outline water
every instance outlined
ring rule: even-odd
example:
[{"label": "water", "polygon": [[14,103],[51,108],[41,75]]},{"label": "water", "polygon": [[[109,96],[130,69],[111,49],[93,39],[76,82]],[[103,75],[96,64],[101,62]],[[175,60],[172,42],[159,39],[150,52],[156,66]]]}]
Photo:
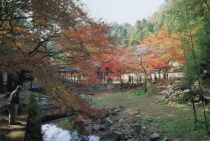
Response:
[{"label": "water", "polygon": [[76,131],[72,131],[64,129],[53,123],[49,123],[51,124],[46,124],[42,125],[43,140],[46,141],[99,141],[99,137],[93,135],[85,136],[81,135],[77,132]]}]

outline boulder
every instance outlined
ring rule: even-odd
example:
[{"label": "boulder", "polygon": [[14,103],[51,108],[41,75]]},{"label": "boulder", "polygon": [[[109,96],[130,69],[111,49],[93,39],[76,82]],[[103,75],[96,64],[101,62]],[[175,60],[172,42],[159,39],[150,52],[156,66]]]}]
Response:
[{"label": "boulder", "polygon": [[123,135],[123,132],[118,129],[114,131],[113,132],[121,136]]},{"label": "boulder", "polygon": [[182,92],[187,94],[188,93],[190,93],[190,89],[187,89]]},{"label": "boulder", "polygon": [[107,117],[106,119],[105,117],[105,123],[107,126],[111,126],[113,123],[113,121],[109,118],[111,117]]},{"label": "boulder", "polygon": [[141,118],[141,115],[135,115],[136,118]]},{"label": "boulder", "polygon": [[161,136],[157,133],[155,133],[151,135],[150,138],[151,141],[155,141],[159,139]]},{"label": "boulder", "polygon": [[170,140],[166,137],[164,137],[162,141],[168,141]]},{"label": "boulder", "polygon": [[136,138],[130,138],[132,139],[128,139],[127,141],[136,141]]},{"label": "boulder", "polygon": [[126,123],[126,119],[122,118],[119,120],[119,123]]},{"label": "boulder", "polygon": [[122,109],[127,107],[127,105],[121,105],[120,108]]},{"label": "boulder", "polygon": [[98,131],[102,128],[100,127],[102,126],[94,124],[92,127],[92,128],[94,131]]},{"label": "boulder", "polygon": [[115,109],[110,113],[113,115],[117,115],[117,113],[118,113],[122,110],[119,108]]},{"label": "boulder", "polygon": [[176,90],[174,94],[176,95],[183,94],[183,91],[181,90],[177,90],[177,92]]},{"label": "boulder", "polygon": [[76,124],[85,124],[85,118],[81,115],[76,115],[73,119]]},{"label": "boulder", "polygon": [[105,135],[101,137],[100,141],[120,141],[121,137],[121,135],[117,133],[113,132],[106,134]]},{"label": "boulder", "polygon": [[142,134],[143,130],[142,129],[142,125],[141,124],[135,123],[134,126],[135,132],[139,134]]}]

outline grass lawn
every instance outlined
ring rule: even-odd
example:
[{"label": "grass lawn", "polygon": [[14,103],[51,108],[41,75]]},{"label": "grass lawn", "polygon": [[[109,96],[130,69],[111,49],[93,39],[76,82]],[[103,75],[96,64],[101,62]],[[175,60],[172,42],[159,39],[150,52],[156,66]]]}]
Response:
[{"label": "grass lawn", "polygon": [[[163,132],[168,136],[177,138],[181,141],[210,141],[210,137],[207,136],[204,124],[203,112],[201,108],[198,108],[198,112],[199,122],[196,129],[195,125],[193,121],[193,116],[192,107],[185,105],[179,105],[175,104],[170,106],[162,103],[157,102],[161,96],[154,94],[156,89],[149,89],[147,93],[145,94],[143,89],[137,87],[137,89],[126,91],[121,91],[110,93],[106,93],[99,95],[93,97],[93,103],[98,106],[110,105],[112,106],[127,105],[127,109],[131,111],[135,112],[139,110],[145,121],[149,119],[150,121],[152,120],[154,126],[158,128],[163,129]],[[210,114],[208,114],[209,120],[210,122]]]}]

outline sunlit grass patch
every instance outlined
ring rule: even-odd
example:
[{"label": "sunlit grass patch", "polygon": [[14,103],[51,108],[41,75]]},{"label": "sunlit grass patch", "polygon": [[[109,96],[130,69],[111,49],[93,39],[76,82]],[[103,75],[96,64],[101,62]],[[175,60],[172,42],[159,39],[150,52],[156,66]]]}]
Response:
[{"label": "sunlit grass patch", "polygon": [[137,89],[136,89],[129,93],[129,90],[122,90],[117,92],[109,93],[104,93],[99,96],[93,96],[92,98],[93,104],[98,105],[103,105],[110,101],[116,100],[115,101],[122,99],[125,101],[127,101],[140,97],[145,95],[149,95],[151,93],[152,89],[150,88],[147,89],[149,90],[145,93],[143,88],[142,87]]},{"label": "sunlit grass patch", "polygon": [[131,99],[136,98],[142,96],[151,94],[152,90],[151,88],[148,88],[147,92],[144,91],[144,88],[140,87],[142,88],[140,88],[135,91],[134,91],[127,96],[128,99]]},{"label": "sunlit grass patch", "polygon": [[120,99],[118,98],[123,98],[123,94],[126,92],[120,91],[119,92],[111,93],[105,93],[99,96],[94,96],[92,97],[92,101],[94,105],[102,105],[109,104],[107,103],[113,100]]}]

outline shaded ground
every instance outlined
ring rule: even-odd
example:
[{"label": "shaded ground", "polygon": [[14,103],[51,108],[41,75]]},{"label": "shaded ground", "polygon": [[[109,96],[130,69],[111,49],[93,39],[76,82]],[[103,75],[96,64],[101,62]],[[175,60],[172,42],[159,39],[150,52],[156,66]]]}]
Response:
[{"label": "shaded ground", "polygon": [[[17,120],[15,120],[19,123],[16,125],[8,125],[8,115],[9,114],[0,112],[0,141],[24,141],[25,134],[25,130],[27,122],[26,123],[27,119],[26,109],[24,107],[23,110],[17,117]],[[7,98],[4,97],[4,95],[0,94],[0,110],[7,102]]]},{"label": "shaded ground", "polygon": [[[175,138],[181,141],[210,141],[210,138],[206,136],[205,127],[203,123],[204,119],[202,115],[202,110],[198,107],[199,123],[196,129],[193,120],[193,115],[191,107],[186,105],[176,105],[178,104],[170,105],[166,105],[163,103],[159,103],[160,95],[158,95],[159,91],[164,88],[163,86],[159,85],[154,87],[156,88],[150,89],[145,95],[142,89],[136,89],[128,91],[124,91],[112,93],[106,93],[95,96],[93,96],[93,103],[98,106],[105,107],[103,106],[110,107],[117,107],[120,105],[126,105],[127,107],[120,116],[124,116],[131,117],[135,112],[139,112],[144,121],[150,121],[151,127],[149,128],[154,128],[154,130],[159,130],[160,133],[165,135],[171,138]],[[208,112],[208,118],[210,116]]]}]

